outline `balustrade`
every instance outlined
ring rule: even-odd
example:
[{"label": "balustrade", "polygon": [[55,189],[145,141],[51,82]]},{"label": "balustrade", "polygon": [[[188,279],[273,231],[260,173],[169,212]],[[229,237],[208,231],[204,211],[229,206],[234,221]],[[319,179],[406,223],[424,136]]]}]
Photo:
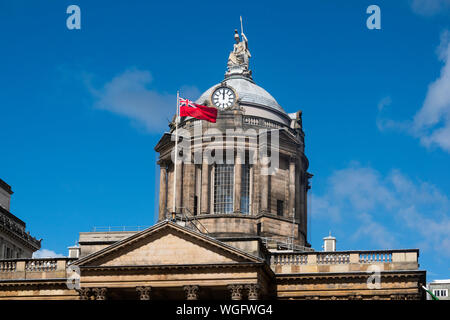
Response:
[{"label": "balustrade", "polygon": [[55,260],[46,260],[48,259],[39,260],[35,259],[37,260],[31,260],[26,262],[25,269],[27,271],[52,271],[56,270],[57,266],[57,261]]},{"label": "balustrade", "polygon": [[307,264],[308,259],[308,255],[306,254],[276,254],[272,256],[272,264],[277,265],[298,265]]},{"label": "balustrade", "polygon": [[317,257],[317,263],[320,264],[346,264],[350,263],[350,254],[344,253],[328,253],[326,254],[318,254]]},{"label": "balustrade", "polygon": [[16,270],[16,261],[0,261],[0,272],[15,272]]},{"label": "balustrade", "polygon": [[391,263],[392,261],[392,253],[390,252],[382,252],[379,251],[375,252],[368,252],[360,253],[359,256],[359,262],[362,263],[378,263],[376,262],[383,263]]}]

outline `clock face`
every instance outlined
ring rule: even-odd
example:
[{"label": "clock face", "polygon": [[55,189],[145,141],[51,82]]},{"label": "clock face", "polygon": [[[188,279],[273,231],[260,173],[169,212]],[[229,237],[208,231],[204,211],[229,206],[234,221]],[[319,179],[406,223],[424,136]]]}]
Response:
[{"label": "clock face", "polygon": [[213,92],[212,97],[212,103],[217,107],[223,109],[229,107],[230,107],[234,104],[235,100],[235,94],[233,90],[227,87],[219,87]]}]

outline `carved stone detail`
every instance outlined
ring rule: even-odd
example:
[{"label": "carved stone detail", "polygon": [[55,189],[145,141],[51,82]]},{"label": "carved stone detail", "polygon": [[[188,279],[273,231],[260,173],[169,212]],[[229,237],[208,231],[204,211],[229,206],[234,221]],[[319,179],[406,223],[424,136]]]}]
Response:
[{"label": "carved stone detail", "polygon": [[93,288],[94,296],[95,300],[106,300],[107,288]]},{"label": "carved stone detail", "polygon": [[199,298],[199,290],[200,290],[199,286],[195,285],[187,285],[183,287],[186,294],[186,299],[189,300],[198,300]]},{"label": "carved stone detail", "polygon": [[138,286],[140,287],[136,287],[136,291],[140,294],[139,295],[140,300],[150,300],[150,296],[151,288],[150,286]]},{"label": "carved stone detail", "polygon": [[90,288],[81,288],[76,291],[79,293],[80,300],[89,300],[92,293]]},{"label": "carved stone detail", "polygon": [[258,300],[259,298],[260,289],[260,285],[256,284],[251,284],[245,286],[248,291],[248,300]]},{"label": "carved stone detail", "polygon": [[231,285],[229,285],[228,288],[230,290],[231,294],[231,300],[242,300],[243,298],[243,294],[242,289],[243,291],[243,285],[235,284]]}]

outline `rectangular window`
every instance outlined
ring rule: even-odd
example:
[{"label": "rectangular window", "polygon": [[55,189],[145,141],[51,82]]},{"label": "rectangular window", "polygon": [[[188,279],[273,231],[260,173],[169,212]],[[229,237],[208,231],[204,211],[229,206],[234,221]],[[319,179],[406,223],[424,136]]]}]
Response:
[{"label": "rectangular window", "polygon": [[284,205],[284,201],[280,200],[277,200],[277,216],[283,216]]},{"label": "rectangular window", "polygon": [[433,289],[433,294],[437,297],[447,297],[448,295],[448,289],[435,289],[434,291]]},{"label": "rectangular window", "polygon": [[234,165],[224,164],[216,164],[214,172],[214,213],[233,213],[233,203],[234,181]]},{"label": "rectangular window", "polygon": [[251,213],[250,212],[250,165],[248,164],[243,164],[242,166],[242,170],[241,191],[241,212],[247,214]]}]

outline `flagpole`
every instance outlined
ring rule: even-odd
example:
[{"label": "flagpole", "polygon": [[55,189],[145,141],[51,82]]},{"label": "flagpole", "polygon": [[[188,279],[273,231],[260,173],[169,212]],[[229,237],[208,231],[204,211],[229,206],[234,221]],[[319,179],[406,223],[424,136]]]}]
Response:
[{"label": "flagpole", "polygon": [[174,169],[174,177],[173,186],[174,190],[173,195],[173,211],[172,216],[173,214],[173,219],[175,219],[176,209],[176,188],[177,172],[178,152],[178,147],[177,149],[178,143],[178,132],[179,112],[179,91],[177,91],[177,106],[175,124],[175,148]]}]

